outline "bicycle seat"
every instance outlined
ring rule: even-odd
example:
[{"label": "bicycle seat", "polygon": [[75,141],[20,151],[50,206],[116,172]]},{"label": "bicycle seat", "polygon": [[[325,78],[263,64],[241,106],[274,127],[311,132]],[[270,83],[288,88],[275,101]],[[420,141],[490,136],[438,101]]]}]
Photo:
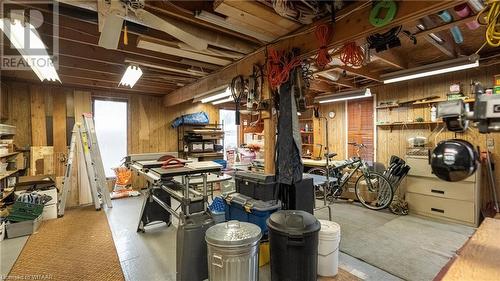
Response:
[{"label": "bicycle seat", "polygon": [[337,156],[337,153],[325,153],[324,156],[329,159],[333,158],[333,157]]}]

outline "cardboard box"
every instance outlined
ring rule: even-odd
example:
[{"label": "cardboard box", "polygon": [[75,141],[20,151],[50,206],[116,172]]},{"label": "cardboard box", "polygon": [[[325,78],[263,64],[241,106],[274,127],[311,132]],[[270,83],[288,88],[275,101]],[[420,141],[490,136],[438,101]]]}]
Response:
[{"label": "cardboard box", "polygon": [[33,220],[29,220],[21,222],[11,223],[7,223],[5,227],[6,233],[7,238],[12,238],[24,236],[33,234],[37,231],[41,223],[42,219],[42,215],[40,215],[40,216]]},{"label": "cardboard box", "polygon": [[42,215],[42,220],[47,220],[56,219],[57,217],[57,204],[50,204],[52,205],[48,205],[44,206],[43,212]]}]

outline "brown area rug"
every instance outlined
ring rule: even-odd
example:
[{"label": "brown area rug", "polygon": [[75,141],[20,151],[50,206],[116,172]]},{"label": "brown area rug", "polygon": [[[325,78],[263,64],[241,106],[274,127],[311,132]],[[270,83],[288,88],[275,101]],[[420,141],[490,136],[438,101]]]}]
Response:
[{"label": "brown area rug", "polygon": [[124,277],[113,240],[111,231],[104,211],[97,211],[91,206],[81,208],[71,209],[65,212],[64,217],[43,222],[37,233],[30,237],[6,280],[34,279],[41,280],[112,280],[123,281]]}]

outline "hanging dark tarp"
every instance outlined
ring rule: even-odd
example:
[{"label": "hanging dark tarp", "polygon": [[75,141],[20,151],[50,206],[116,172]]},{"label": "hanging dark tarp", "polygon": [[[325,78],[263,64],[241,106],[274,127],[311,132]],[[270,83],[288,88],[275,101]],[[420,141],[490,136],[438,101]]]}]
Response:
[{"label": "hanging dark tarp", "polygon": [[[278,133],[276,149],[277,150],[276,161],[276,174],[278,182],[284,184],[291,185],[302,180],[303,166],[301,158],[302,153],[301,148],[302,144],[301,141],[296,104],[293,91],[293,79],[290,79],[279,87],[279,108],[278,129]],[[301,69],[296,67],[290,74],[290,77],[295,77],[294,72]]]}]

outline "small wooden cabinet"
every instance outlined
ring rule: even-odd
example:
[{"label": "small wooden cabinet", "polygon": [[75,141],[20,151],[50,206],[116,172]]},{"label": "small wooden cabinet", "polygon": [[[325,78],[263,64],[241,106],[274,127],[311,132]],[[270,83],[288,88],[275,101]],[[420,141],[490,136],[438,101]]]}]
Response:
[{"label": "small wooden cabinet", "polygon": [[406,200],[409,205],[410,213],[422,216],[430,217],[477,227],[479,225],[480,209],[480,186],[481,172],[479,167],[474,175],[460,182],[447,182],[438,178],[433,174],[429,163],[428,156],[406,156],[406,160],[411,169],[407,178],[406,193]]}]

